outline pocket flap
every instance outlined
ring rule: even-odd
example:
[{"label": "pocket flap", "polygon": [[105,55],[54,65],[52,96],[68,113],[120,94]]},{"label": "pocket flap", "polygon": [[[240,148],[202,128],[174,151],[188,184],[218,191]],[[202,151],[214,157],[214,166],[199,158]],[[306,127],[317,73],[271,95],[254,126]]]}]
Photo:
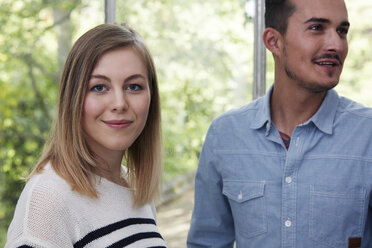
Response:
[{"label": "pocket flap", "polygon": [[223,185],[223,194],[227,196],[230,199],[235,201],[239,203],[256,198],[261,197],[264,195],[264,190],[265,182],[263,181],[259,182],[245,181],[236,181],[224,180]]}]

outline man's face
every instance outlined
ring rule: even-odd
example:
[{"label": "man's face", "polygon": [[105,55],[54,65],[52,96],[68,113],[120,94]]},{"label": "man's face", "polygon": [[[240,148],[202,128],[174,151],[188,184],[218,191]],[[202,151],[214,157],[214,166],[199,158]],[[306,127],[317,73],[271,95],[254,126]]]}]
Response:
[{"label": "man's face", "polygon": [[348,48],[347,35],[349,27],[348,16],[345,4],[343,0],[291,0],[296,9],[292,16],[289,17],[287,30],[284,36],[283,46],[281,59],[287,78],[293,81],[300,87],[314,93],[319,93],[330,89],[337,85],[342,71],[344,61],[348,52]]}]

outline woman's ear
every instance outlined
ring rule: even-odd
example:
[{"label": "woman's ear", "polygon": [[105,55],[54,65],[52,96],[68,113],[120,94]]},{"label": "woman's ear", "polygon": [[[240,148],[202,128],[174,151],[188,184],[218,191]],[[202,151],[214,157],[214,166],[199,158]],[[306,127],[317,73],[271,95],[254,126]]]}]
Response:
[{"label": "woman's ear", "polygon": [[271,51],[274,56],[280,56],[280,55],[282,51],[282,35],[276,30],[272,28],[266,28],[263,34],[263,40],[264,44],[269,51]]}]

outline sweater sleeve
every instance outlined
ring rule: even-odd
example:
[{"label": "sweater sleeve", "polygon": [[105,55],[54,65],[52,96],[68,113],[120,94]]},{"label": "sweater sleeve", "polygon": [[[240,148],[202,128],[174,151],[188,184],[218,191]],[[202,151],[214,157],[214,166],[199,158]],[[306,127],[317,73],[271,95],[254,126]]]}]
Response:
[{"label": "sweater sleeve", "polygon": [[40,178],[36,177],[27,184],[18,201],[12,222],[8,230],[6,248],[21,247],[45,248],[62,247],[72,247],[75,229],[73,225],[74,221],[72,216],[69,212],[68,203],[64,201],[57,184],[46,182],[38,182]]}]

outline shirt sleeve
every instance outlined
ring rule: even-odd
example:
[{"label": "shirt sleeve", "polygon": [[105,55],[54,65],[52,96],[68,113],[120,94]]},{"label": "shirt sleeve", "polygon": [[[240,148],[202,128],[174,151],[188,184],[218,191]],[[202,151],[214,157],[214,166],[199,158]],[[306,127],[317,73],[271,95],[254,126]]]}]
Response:
[{"label": "shirt sleeve", "polygon": [[63,198],[59,193],[58,189],[45,185],[33,184],[29,185],[26,185],[18,201],[12,222],[8,230],[6,248],[21,247],[46,248],[63,247],[72,247],[73,242],[72,237],[75,231],[72,225],[73,221],[70,213],[67,207],[68,203],[64,202]]},{"label": "shirt sleeve", "polygon": [[232,215],[228,201],[222,193],[222,178],[214,151],[214,145],[216,141],[216,137],[214,134],[213,123],[208,132],[201,154],[195,180],[195,203],[192,217],[190,230],[188,234],[187,248],[206,247],[225,248],[232,247],[235,239],[235,234]]}]

